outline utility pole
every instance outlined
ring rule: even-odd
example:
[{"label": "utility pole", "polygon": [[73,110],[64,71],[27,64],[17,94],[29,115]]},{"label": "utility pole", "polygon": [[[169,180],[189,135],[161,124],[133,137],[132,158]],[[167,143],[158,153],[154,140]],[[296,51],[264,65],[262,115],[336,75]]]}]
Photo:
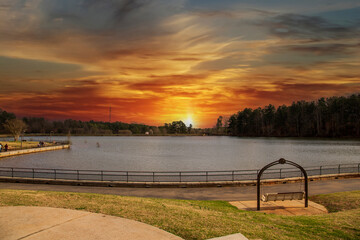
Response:
[{"label": "utility pole", "polygon": [[109,111],[109,122],[111,122],[111,106],[110,104]]}]

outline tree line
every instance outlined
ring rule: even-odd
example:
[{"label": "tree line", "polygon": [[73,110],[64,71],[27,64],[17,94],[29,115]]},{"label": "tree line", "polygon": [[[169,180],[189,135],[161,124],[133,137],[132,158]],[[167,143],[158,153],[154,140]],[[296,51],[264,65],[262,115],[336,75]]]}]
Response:
[{"label": "tree line", "polygon": [[224,123],[222,115],[219,117],[215,127],[219,133],[235,136],[254,136],[277,137],[360,137],[360,94],[353,94],[345,98],[344,96],[339,97],[321,98],[316,101],[300,101],[294,102],[289,106],[283,105],[276,108],[270,104],[262,108],[253,109],[247,108],[231,116]]},{"label": "tree line", "polygon": [[152,126],[144,124],[132,123],[116,122],[88,121],[84,121],[69,119],[62,121],[51,121],[44,118],[34,117],[24,117],[21,119],[17,119],[15,114],[4,111],[0,109],[0,133],[12,133],[17,139],[22,133],[31,134],[60,134],[65,135],[69,134],[74,135],[123,135],[142,134],[157,135],[180,134],[193,134],[197,135],[208,134],[211,129],[199,129],[192,128],[192,125],[186,126],[184,122],[180,121],[174,121],[171,123],[166,123],[162,126]]},{"label": "tree line", "polygon": [[[116,134],[123,135],[140,134],[144,134],[149,131],[154,127],[143,124],[132,123],[114,122],[88,121],[84,121],[68,119],[63,121],[51,121],[44,118],[32,117],[25,117],[18,120],[23,122],[26,126],[24,129],[27,134],[58,134],[89,135],[107,135]],[[0,133],[9,133],[9,128],[5,128],[8,122],[12,123],[16,118],[14,114],[3,111],[0,108]]]},{"label": "tree line", "polygon": [[16,132],[17,136],[25,132],[28,134],[51,134],[94,135],[123,135],[142,134],[157,135],[180,134],[203,135],[221,135],[242,136],[265,137],[360,137],[360,94],[354,94],[347,97],[339,97],[321,98],[316,101],[300,101],[294,102],[289,106],[283,105],[276,108],[271,104],[262,108],[253,109],[247,108],[227,118],[222,116],[217,119],[216,125],[212,128],[193,128],[191,124],[187,127],[183,121],[174,121],[170,123],[166,123],[162,126],[152,126],[144,124],[134,123],[92,121],[84,121],[68,119],[63,121],[51,121],[44,118],[32,117],[25,117],[21,119],[17,119],[15,114],[4,111],[0,109],[0,133],[9,133]]}]

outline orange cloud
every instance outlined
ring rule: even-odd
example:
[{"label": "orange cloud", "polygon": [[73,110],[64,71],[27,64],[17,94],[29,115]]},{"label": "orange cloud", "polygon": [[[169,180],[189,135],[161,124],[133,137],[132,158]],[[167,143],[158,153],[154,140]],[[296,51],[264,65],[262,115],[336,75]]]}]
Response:
[{"label": "orange cloud", "polygon": [[0,107],[23,116],[29,115],[54,119],[108,120],[108,107],[112,106],[113,120],[144,123],[158,125],[175,120],[184,120],[191,116],[196,122],[195,127],[212,127],[219,115],[229,115],[247,107],[257,107],[269,104],[281,105],[304,99],[309,100],[336,95],[343,95],[360,91],[360,69],[359,32],[357,24],[342,24],[322,16],[310,16],[303,14],[286,14],[287,8],[282,11],[265,11],[261,8],[246,9],[237,4],[213,7],[209,5],[192,8],[183,0],[155,1],[69,1],[67,5],[55,0],[50,5],[43,1],[30,1],[26,3],[14,0],[9,2],[0,13],[0,64],[5,70],[0,71]]}]

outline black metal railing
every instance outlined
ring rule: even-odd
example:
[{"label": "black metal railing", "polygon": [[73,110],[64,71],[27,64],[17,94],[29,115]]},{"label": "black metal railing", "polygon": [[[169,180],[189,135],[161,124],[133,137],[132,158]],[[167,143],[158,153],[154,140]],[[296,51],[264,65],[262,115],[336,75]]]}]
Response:
[{"label": "black metal railing", "polygon": [[[202,182],[225,181],[257,180],[257,175],[259,170],[240,170],[218,171],[168,171],[164,172],[158,171],[120,171],[98,170],[82,170],[60,169],[38,168],[27,168],[5,167],[0,167],[0,176],[4,177],[21,178],[46,179],[77,180],[104,181],[135,182]],[[360,163],[356,164],[350,164],[328,165],[304,168],[309,176],[333,174],[348,173],[360,173]],[[280,179],[296,177],[302,177],[302,172],[295,168],[278,168],[276,169],[270,169],[264,173],[262,179]]]}]

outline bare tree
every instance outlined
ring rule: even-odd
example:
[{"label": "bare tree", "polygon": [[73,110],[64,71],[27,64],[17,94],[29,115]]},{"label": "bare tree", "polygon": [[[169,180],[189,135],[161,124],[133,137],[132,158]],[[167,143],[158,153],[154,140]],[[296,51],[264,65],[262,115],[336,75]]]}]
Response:
[{"label": "bare tree", "polygon": [[18,141],[20,134],[26,130],[26,125],[22,120],[16,119],[12,119],[8,120],[3,124],[4,128],[10,132],[13,136],[14,137],[14,141]]}]

